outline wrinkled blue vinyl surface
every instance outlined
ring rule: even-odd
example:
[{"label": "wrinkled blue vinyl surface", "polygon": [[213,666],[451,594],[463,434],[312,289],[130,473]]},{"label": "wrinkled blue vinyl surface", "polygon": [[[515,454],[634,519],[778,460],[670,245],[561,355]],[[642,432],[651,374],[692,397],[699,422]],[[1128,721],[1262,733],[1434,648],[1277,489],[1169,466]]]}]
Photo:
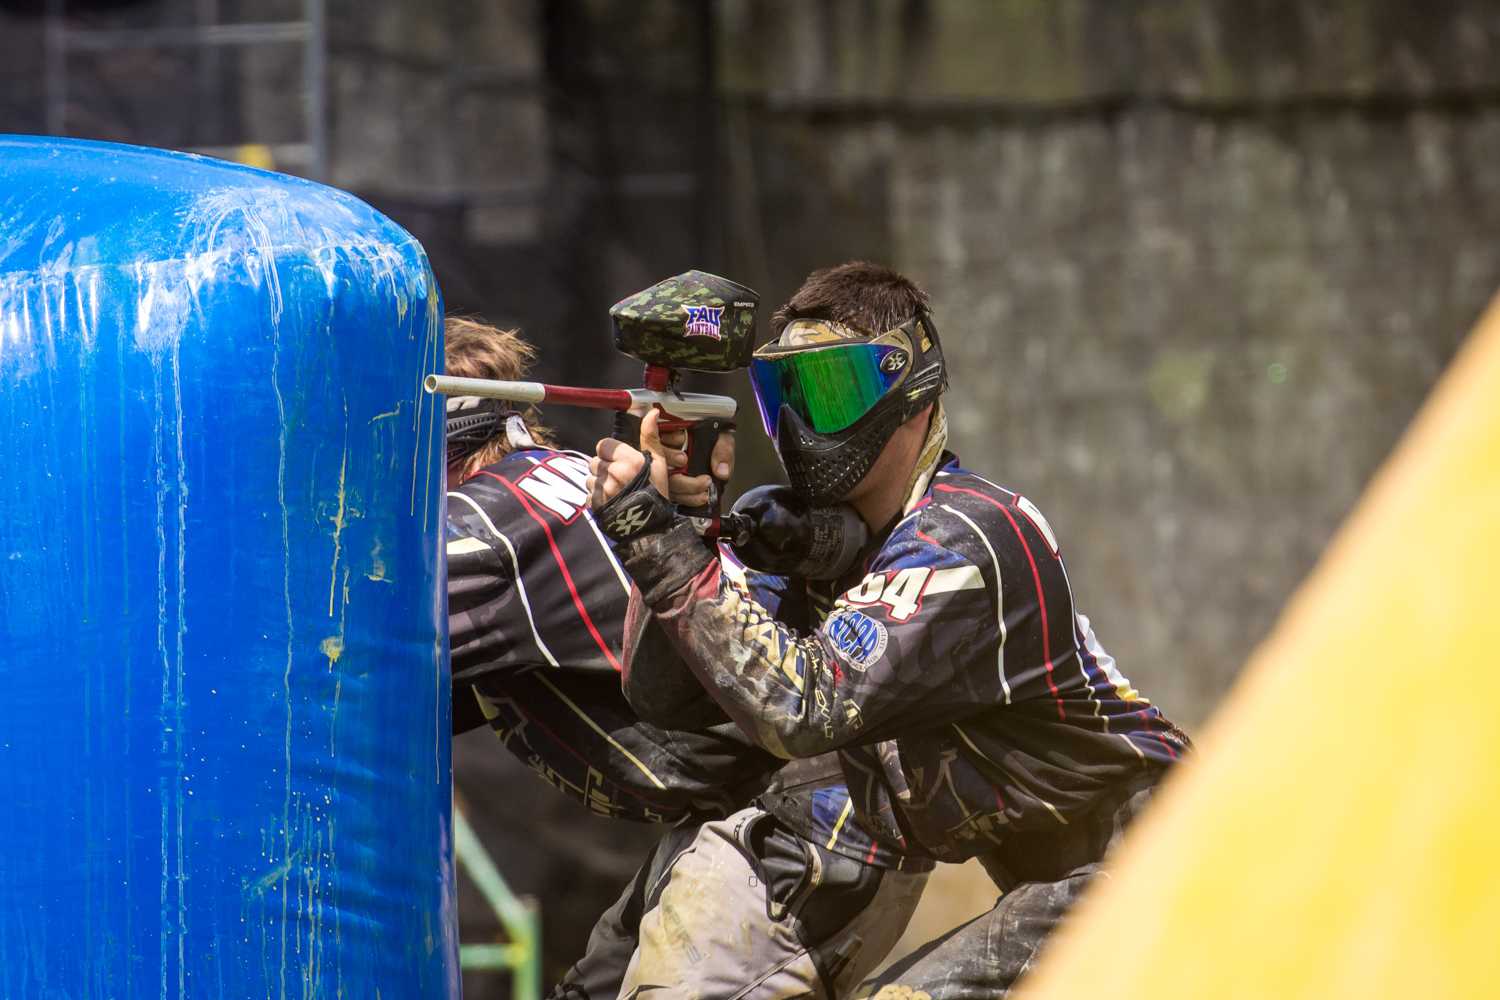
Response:
[{"label": "wrinkled blue vinyl surface", "polygon": [[419,383],[441,360],[441,301],[424,253],[412,237],[357,199],[316,184],[209,160],[111,144],[0,136],[0,827],[0,998],[267,997],[429,998],[459,995],[450,834],[449,710],[440,558],[442,430]]}]

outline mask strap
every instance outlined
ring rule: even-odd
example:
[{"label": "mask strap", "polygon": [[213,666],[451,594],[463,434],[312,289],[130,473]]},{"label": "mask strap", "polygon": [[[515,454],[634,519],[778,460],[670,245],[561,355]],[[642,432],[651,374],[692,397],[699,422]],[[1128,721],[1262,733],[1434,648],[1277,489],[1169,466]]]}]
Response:
[{"label": "mask strap", "polygon": [[507,417],[505,423],[505,429],[507,441],[511,450],[533,449],[537,446],[520,414],[512,412]]}]

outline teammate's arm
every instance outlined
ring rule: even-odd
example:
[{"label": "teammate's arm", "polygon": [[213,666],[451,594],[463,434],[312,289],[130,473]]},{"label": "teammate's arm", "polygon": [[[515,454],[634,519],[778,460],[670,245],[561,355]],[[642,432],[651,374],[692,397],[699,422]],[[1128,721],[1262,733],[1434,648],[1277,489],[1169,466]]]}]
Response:
[{"label": "teammate's arm", "polygon": [[[671,729],[691,729],[729,720],[724,710],[709,696],[699,678],[689,667],[669,634],[654,617],[637,589],[632,592],[627,635],[639,628],[643,634],[639,642],[627,642],[622,683],[626,698],[640,717],[649,723]],[[721,547],[718,553],[724,573],[737,581],[760,603],[774,612],[782,607],[787,585],[787,579],[746,570],[727,547]]]},{"label": "teammate's arm", "polygon": [[465,685],[489,673],[544,659],[528,629],[516,625],[530,620],[515,582],[515,569],[504,541],[491,535],[482,525],[468,523],[459,505],[451,505],[446,538],[448,569],[447,599],[452,673],[455,685]]}]

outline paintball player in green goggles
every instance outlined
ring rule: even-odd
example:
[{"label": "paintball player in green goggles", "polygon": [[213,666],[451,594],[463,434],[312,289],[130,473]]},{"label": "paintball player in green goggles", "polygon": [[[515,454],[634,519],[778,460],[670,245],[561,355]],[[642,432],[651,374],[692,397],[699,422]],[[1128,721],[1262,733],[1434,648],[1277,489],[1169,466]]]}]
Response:
[{"label": "paintball player in green goggles", "polygon": [[[966,469],[946,448],[946,365],[926,295],[912,281],[888,268],[857,262],[813,273],[774,316],[775,341],[756,352],[750,375],[761,415],[794,490],[812,504],[848,503],[866,523],[871,538],[850,569],[830,581],[791,578],[769,581],[731,570],[665,498],[665,470],[648,417],[641,452],[615,441],[600,441],[588,484],[600,523],[618,542],[616,553],[687,668],[747,735],[775,756],[797,759],[836,752],[855,822],[882,848],[936,861],[980,860],[1003,894],[993,910],[916,952],[862,987],[862,995],[956,997],[1005,995],[1104,861],[1107,850],[1189,744],[1187,738],[1120,673],[1075,601],[1053,529],[1031,499]],[[659,658],[626,666],[627,696],[647,716],[655,673],[673,665]],[[814,806],[772,799],[768,808],[788,827],[808,833],[823,819]]]},{"label": "paintball player in green goggles", "polygon": [[[856,821],[843,814],[834,844],[824,829],[812,840],[784,826],[753,800],[769,793],[840,820],[849,798],[841,783],[808,784],[806,774],[838,776],[840,764],[833,755],[792,766],[759,748],[710,700],[683,664],[670,671],[683,680],[669,702],[677,722],[663,727],[639,718],[622,695],[619,662],[628,643],[627,606],[632,589],[588,507],[586,456],[556,447],[534,412],[492,399],[452,395],[447,402],[448,493],[447,508],[448,606],[456,732],[487,725],[503,746],[564,793],[598,815],[661,825],[661,841],[590,934],[587,951],[555,988],[556,1000],[599,1000],[668,983],[676,994],[702,998],[843,995],[881,960],[906,927],[932,864],[875,847]],[[521,380],[533,351],[516,332],[451,317],[446,324],[446,373],[460,378]],[[706,275],[693,291],[711,309],[754,308],[754,294],[726,280]],[[663,980],[657,973],[680,950],[677,924],[720,937],[696,950],[699,959]],[[708,501],[709,478],[674,476],[671,498],[689,508]],[[678,657],[665,638],[648,626],[637,662]],[[724,434],[713,451],[713,464],[733,462],[733,438]],[[668,438],[667,462],[685,466],[684,440]],[[484,791],[461,773],[459,782],[472,801]],[[689,880],[701,891],[678,900]],[[669,886],[678,890],[662,909],[663,892]]]}]

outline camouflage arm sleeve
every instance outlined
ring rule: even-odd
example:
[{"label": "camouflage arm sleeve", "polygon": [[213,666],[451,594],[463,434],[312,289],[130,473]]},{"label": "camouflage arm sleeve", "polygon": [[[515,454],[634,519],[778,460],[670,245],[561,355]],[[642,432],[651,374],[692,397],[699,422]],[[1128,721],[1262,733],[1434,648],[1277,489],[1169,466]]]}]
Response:
[{"label": "camouflage arm sleeve", "polygon": [[730,721],[722,709],[710,698],[662,628],[649,614],[638,591],[632,591],[626,622],[627,639],[622,677],[623,692],[632,709],[646,723],[672,730],[694,730]]},{"label": "camouflage arm sleeve", "polygon": [[966,558],[911,531],[885,544],[863,579],[840,597],[814,630],[799,634],[758,603],[744,582],[725,570],[689,529],[678,527],[633,541],[619,551],[663,629],[708,692],[752,740],[781,757],[811,756],[845,745],[883,740],[895,732],[940,725],[995,702],[999,684],[996,664],[1001,643],[995,598],[984,573]]},{"label": "camouflage arm sleeve", "polygon": [[[640,717],[649,723],[671,729],[691,729],[730,721],[727,715],[709,695],[645,603],[639,588],[633,588],[626,620],[625,666],[622,679],[625,696]],[[743,582],[754,600],[771,614],[780,614],[785,605],[789,582],[787,578],[746,569],[727,544],[719,544],[718,554],[727,574]]]}]

